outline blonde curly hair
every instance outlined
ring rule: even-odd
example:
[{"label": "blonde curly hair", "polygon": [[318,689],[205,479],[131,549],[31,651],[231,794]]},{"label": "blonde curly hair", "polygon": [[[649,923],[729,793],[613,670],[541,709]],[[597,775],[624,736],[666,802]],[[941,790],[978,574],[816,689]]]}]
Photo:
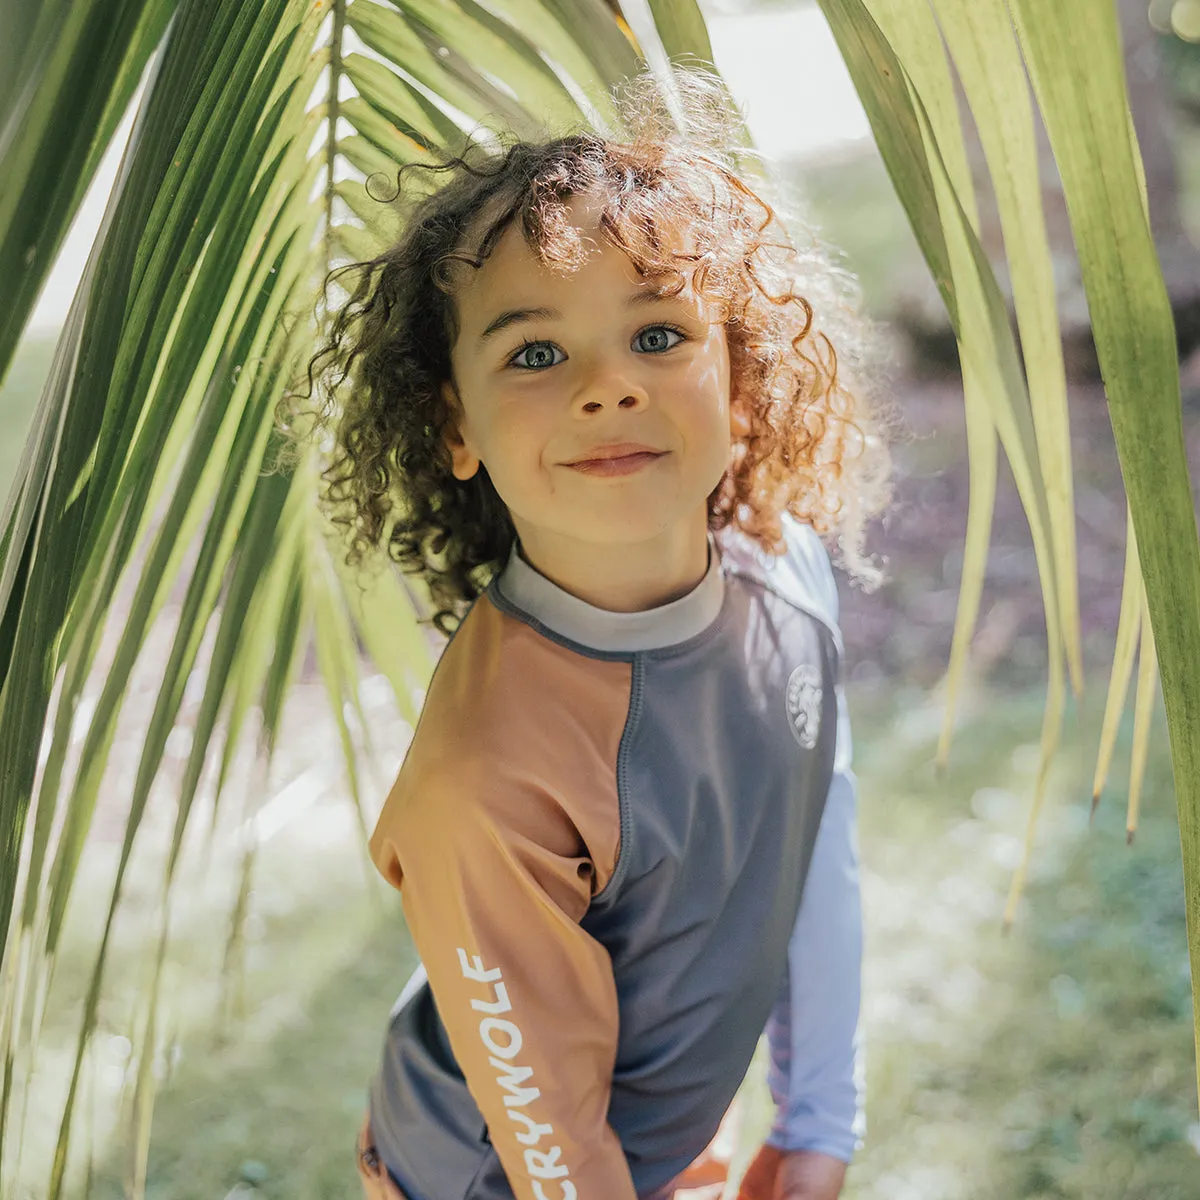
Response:
[{"label": "blonde curly hair", "polygon": [[[880,574],[861,551],[865,524],[888,500],[889,458],[882,420],[865,397],[862,367],[870,358],[870,324],[858,314],[851,276],[835,267],[815,238],[800,252],[773,205],[738,173],[754,156],[742,146],[742,120],[723,85],[707,71],[675,67],[671,99],[648,70],[614,96],[627,135],[618,140],[585,128],[537,142],[510,138],[493,149],[470,143],[461,154],[401,166],[392,203],[400,202],[406,175],[422,170],[445,176],[432,190],[404,199],[404,227],[398,242],[373,259],[336,268],[325,281],[358,276],[308,367],[306,400],[323,393],[306,429],[332,433],[332,453],[323,472],[322,503],[348,537],[347,559],[352,566],[381,548],[403,571],[424,580],[433,602],[432,623],[448,636],[507,559],[516,531],[484,467],[466,482],[455,479],[441,434],[451,416],[442,395],[458,325],[450,267],[481,267],[506,229],[516,225],[541,262],[570,266],[580,260],[580,236],[567,218],[566,203],[576,195],[596,195],[602,233],[628,255],[637,272],[677,292],[687,286],[718,304],[729,346],[734,437],[729,467],[708,500],[710,530],[735,526],[772,554],[784,552],[780,514],[786,511],[837,542],[840,560],[868,587]],[[280,425],[295,430],[302,397],[291,393],[280,402]],[[672,229],[689,232],[690,253],[672,244]]]}]

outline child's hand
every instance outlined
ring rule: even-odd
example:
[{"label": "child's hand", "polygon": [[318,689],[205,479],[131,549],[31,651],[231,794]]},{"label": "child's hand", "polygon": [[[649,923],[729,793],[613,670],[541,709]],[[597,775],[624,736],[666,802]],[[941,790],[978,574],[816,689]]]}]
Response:
[{"label": "child's hand", "polygon": [[809,1150],[786,1151],[764,1144],[757,1153],[741,1182],[737,1200],[836,1200],[841,1191],[847,1164],[832,1156]]}]

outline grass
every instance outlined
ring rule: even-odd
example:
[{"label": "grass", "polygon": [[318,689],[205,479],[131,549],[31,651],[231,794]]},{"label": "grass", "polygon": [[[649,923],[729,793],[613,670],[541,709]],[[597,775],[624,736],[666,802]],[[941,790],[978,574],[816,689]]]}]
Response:
[{"label": "grass", "polygon": [[[1180,855],[1163,716],[1159,712],[1155,752],[1145,784],[1149,806],[1133,847],[1126,847],[1122,790],[1111,788],[1090,830],[1085,817],[1097,737],[1094,717],[1075,722],[1055,771],[1035,850],[1029,891],[1014,930],[1005,937],[999,917],[1020,846],[1036,760],[1043,697],[988,697],[959,735],[952,772],[943,783],[932,778],[928,735],[909,736],[913,710],[900,695],[889,699],[890,727],[861,729],[862,821],[869,929],[866,1008],[869,1044],[869,1142],[853,1175],[850,1197],[997,1200],[1060,1197],[1093,1199],[1195,1197],[1200,1150]],[[1115,770],[1127,769],[1128,727]]]},{"label": "grass", "polygon": [[[1003,935],[999,919],[1023,832],[1043,697],[990,695],[958,735],[954,770],[940,783],[930,770],[933,742],[921,696],[876,690],[856,705],[864,895],[868,928],[864,1007],[868,1050],[868,1133],[845,1190],[846,1200],[1031,1200],[1195,1197],[1200,1153],[1179,845],[1162,717],[1145,795],[1153,798],[1132,848],[1125,845],[1123,803],[1109,794],[1089,830],[1086,803],[1096,739],[1094,720],[1076,724],[1058,762],[1036,845],[1031,884],[1014,930]],[[752,1143],[769,1117],[766,1094],[754,1083],[746,1139]]]},{"label": "grass", "polygon": [[[1095,720],[1076,722],[1058,763],[1036,848],[1030,889],[1014,931],[1002,936],[999,917],[1022,833],[1041,712],[1041,694],[987,695],[963,721],[949,778],[937,782],[930,771],[936,716],[923,695],[874,686],[851,693],[861,787],[860,820],[868,943],[865,997],[869,1092],[867,1141],[850,1172],[846,1200],[1020,1200],[1194,1197],[1200,1163],[1178,841],[1161,713],[1138,840],[1126,847],[1121,804],[1109,795],[1089,832],[1085,804],[1095,742]],[[179,937],[168,974],[169,1016],[159,1044],[159,1076],[146,1195],[163,1200],[258,1196],[265,1200],[358,1200],[351,1148],[391,1005],[415,962],[396,895],[365,871],[358,825],[337,781],[318,772],[337,755],[317,687],[301,685],[289,710],[295,758],[273,786],[317,776],[309,796],[257,851],[241,982],[243,1016],[217,1026],[226,911],[241,874],[232,833],[248,815],[230,807],[211,862],[193,857],[176,915]],[[163,805],[147,833],[102,1010],[94,1077],[97,1165],[91,1196],[112,1200],[122,1195],[127,1156],[116,1114],[133,1075],[127,1046],[157,893],[153,848],[170,831]],[[21,1198],[42,1195],[88,960],[114,855],[113,813],[85,857],[27,1128]],[[753,1069],[746,1083],[748,1152],[766,1116],[761,1076]],[[379,741],[395,749],[406,730],[380,701]],[[395,755],[381,763],[373,794],[379,799]],[[253,763],[241,771],[254,813]],[[1114,769],[1128,761],[1128,729]]]}]

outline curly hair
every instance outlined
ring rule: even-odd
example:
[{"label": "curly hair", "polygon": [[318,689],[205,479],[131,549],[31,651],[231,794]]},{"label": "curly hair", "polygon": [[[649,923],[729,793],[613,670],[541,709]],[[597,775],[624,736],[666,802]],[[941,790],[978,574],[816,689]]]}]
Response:
[{"label": "curly hair", "polygon": [[[479,268],[507,229],[515,224],[540,261],[570,267],[580,261],[580,241],[564,207],[574,195],[596,195],[602,234],[626,253],[638,273],[715,300],[726,324],[734,432],[729,467],[708,499],[709,530],[735,526],[773,555],[785,551],[780,515],[786,511],[837,542],[842,563],[869,588],[880,573],[861,553],[865,522],[887,502],[889,459],[882,423],[850,371],[869,359],[868,322],[858,315],[851,275],[835,267],[814,237],[802,253],[788,235],[775,206],[742,178],[754,155],[743,146],[741,117],[720,80],[701,70],[674,67],[671,98],[647,69],[613,97],[626,133],[618,140],[584,127],[540,142],[511,138],[400,166],[390,204],[400,204],[403,222],[400,240],[373,259],[334,268],[324,286],[348,273],[358,279],[308,364],[306,401],[320,382],[322,401],[303,424],[294,393],[280,401],[280,427],[321,435],[329,446],[321,497],[332,521],[346,532],[351,566],[378,549],[429,587],[435,627],[448,636],[508,557],[515,534],[512,519],[483,466],[467,481],[456,480],[441,436],[450,416],[440,385],[451,378],[451,349],[458,332],[451,267]],[[400,203],[406,177],[419,170],[445,179]],[[687,229],[691,252],[683,254],[669,232]]]}]

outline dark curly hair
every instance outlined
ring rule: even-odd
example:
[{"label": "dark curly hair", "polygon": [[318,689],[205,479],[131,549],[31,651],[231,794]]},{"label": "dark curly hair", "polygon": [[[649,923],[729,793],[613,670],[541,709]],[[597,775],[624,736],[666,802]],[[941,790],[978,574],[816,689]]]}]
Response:
[{"label": "dark curly hair", "polygon": [[[861,554],[864,525],[886,502],[889,461],[881,423],[847,369],[866,360],[867,324],[856,312],[850,276],[833,266],[814,238],[802,254],[783,228],[776,209],[734,169],[754,158],[741,144],[742,120],[723,84],[704,70],[675,67],[670,100],[649,70],[629,81],[615,99],[627,133],[618,140],[584,128],[539,142],[511,139],[401,166],[391,203],[401,206],[400,240],[375,258],[331,270],[324,287],[348,273],[358,278],[307,369],[308,392],[287,394],[280,403],[279,423],[295,437],[324,437],[330,454],[323,471],[322,502],[348,537],[347,561],[354,566],[377,548],[429,587],[433,623],[447,636],[507,558],[515,535],[511,517],[482,465],[469,481],[456,480],[441,434],[449,416],[440,385],[449,379],[457,319],[449,267],[482,265],[506,229],[515,224],[542,263],[576,264],[580,255],[579,235],[565,218],[565,203],[578,194],[599,195],[602,233],[627,254],[638,273],[716,300],[726,323],[735,432],[729,467],[709,498],[709,529],[737,527],[771,553],[784,552],[780,516],[785,510],[838,542],[841,561],[869,586],[880,574]],[[419,170],[444,178],[418,195],[402,197],[406,178]],[[682,254],[664,232],[687,228],[694,252]],[[319,384],[320,403],[305,408]]]}]

